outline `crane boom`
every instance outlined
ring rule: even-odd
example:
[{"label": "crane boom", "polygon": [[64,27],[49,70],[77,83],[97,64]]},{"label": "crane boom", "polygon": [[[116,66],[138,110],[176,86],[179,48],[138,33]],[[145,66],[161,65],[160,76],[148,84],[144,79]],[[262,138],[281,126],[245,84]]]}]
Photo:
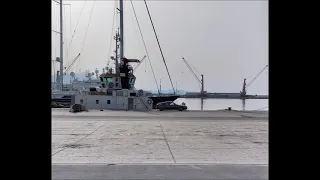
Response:
[{"label": "crane boom", "polygon": [[206,96],[205,94],[204,87],[204,78],[202,73],[201,76],[201,81],[199,78],[195,73],[188,62],[183,58],[185,57],[182,57],[183,60],[193,75],[198,82],[200,87],[201,93],[200,91],[201,95],[200,97],[202,98]]},{"label": "crane boom", "polygon": [[139,65],[138,63],[136,67],[135,65],[135,69],[134,67],[133,72],[136,70],[145,59],[146,57],[146,55],[141,59]]},{"label": "crane boom", "polygon": [[253,79],[248,83],[246,87],[247,87],[253,83],[256,79],[268,66],[267,64]]},{"label": "crane boom", "polygon": [[200,79],[195,73],[189,64],[184,58],[183,56],[182,58],[183,60],[186,65],[197,81],[198,81],[199,85],[201,85],[201,80]]},{"label": "crane boom", "polygon": [[71,68],[75,62],[80,56],[80,52],[74,59],[71,63],[70,66],[69,64],[65,71],[66,74]]}]

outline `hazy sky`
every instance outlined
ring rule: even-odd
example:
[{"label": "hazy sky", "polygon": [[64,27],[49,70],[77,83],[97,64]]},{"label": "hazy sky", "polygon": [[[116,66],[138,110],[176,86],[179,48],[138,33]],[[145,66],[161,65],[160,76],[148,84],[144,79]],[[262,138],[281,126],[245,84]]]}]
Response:
[{"label": "hazy sky", "polygon": [[[190,91],[199,91],[199,85],[182,60],[182,56],[195,68],[200,79],[200,73],[204,73],[205,90],[212,92],[239,92],[242,86],[243,78],[248,78],[248,82],[257,75],[268,62],[268,1],[232,1],[228,0],[222,1],[209,0],[205,1],[161,1],[149,0],[147,2],[172,79],[175,87],[177,82],[178,89],[182,89]],[[97,68],[101,70],[107,64],[110,45],[113,15],[115,2],[110,0],[65,1],[63,2],[72,6],[64,6],[64,60],[67,65],[81,51],[91,11],[93,6],[92,16],[81,56],[73,66],[72,71],[83,71],[87,69],[93,70]],[[144,37],[158,83],[162,78],[162,89],[170,89],[171,85],[154,35],[144,2],[139,0],[133,2]],[[126,58],[141,58],[146,55],[143,44],[133,12],[130,1],[126,0],[124,4],[124,53]],[[144,89],[156,89],[156,87],[149,63],[145,60],[134,74],[137,76],[136,87]],[[265,70],[248,89],[248,94],[268,94],[268,70]],[[52,30],[59,30],[59,6],[53,1],[52,6]],[[59,35],[52,32],[52,58],[59,56]],[[79,18],[79,22],[70,46],[70,40]],[[117,14],[115,28],[119,23],[119,16]],[[80,17],[81,7],[84,6],[83,12]],[[111,55],[115,45],[113,40]],[[55,70],[59,70],[57,64]]]}]

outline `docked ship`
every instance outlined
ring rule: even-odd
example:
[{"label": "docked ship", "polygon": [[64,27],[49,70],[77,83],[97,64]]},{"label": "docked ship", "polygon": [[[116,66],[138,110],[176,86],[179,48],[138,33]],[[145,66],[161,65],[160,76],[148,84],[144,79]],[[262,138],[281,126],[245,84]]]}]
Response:
[{"label": "docked ship", "polygon": [[[120,7],[119,11],[120,17],[120,30],[116,34],[114,38],[116,40],[116,44],[115,57],[109,57],[115,61],[115,69],[109,68],[107,72],[102,74],[97,78],[95,82],[90,81],[87,85],[87,87],[83,87],[79,81],[71,84],[71,87],[62,86],[61,90],[57,91],[52,91],[52,102],[58,102],[68,104],[80,103],[77,98],[84,96],[88,97],[99,96],[103,95],[106,96],[110,96],[110,95],[118,97],[117,95],[129,93],[129,97],[131,92],[132,95],[138,94],[139,99],[143,99],[146,95],[148,104],[152,102],[151,106],[154,107],[157,103],[167,101],[175,101],[180,95],[165,95],[163,94],[153,95],[149,92],[141,90],[137,90],[134,85],[136,78],[133,74],[133,69],[130,63],[140,63],[140,60],[136,59],[128,59],[123,56],[123,13],[123,0],[120,0]],[[63,77],[60,77],[59,83],[63,85]],[[106,102],[110,102],[111,104],[112,99],[107,98]],[[60,66],[60,72],[64,71],[61,64]],[[60,49],[62,49],[63,43],[60,43]],[[111,107],[111,105],[106,104],[105,107]],[[106,98],[98,97],[102,100]],[[62,17],[60,17],[61,25]],[[127,99],[128,101],[132,101],[131,99]],[[144,105],[145,109],[148,105]],[[59,34],[62,36],[62,33]],[[74,85],[78,84],[78,86]]]}]

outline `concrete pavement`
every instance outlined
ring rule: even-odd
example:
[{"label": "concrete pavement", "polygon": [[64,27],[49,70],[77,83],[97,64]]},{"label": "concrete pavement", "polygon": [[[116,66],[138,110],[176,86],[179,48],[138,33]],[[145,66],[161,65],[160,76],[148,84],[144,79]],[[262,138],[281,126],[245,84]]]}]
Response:
[{"label": "concrete pavement", "polygon": [[68,120],[73,118],[77,118],[77,120],[90,119],[94,119],[99,120],[103,119],[106,120],[114,118],[118,119],[123,118],[121,119],[152,120],[186,120],[244,120],[268,120],[268,111],[244,111],[246,112],[238,111],[228,111],[224,110],[210,111],[199,111],[195,110],[191,111],[161,111],[155,110],[143,112],[135,111],[118,111],[106,110],[102,111],[96,110],[91,110],[88,112],[74,113],[70,113],[68,109],[52,109],[52,117],[57,120]]},{"label": "concrete pavement", "polygon": [[[53,174],[54,179],[82,177],[97,179],[119,178],[136,179],[156,179],[176,177],[183,179],[193,178],[198,179],[235,179],[267,179],[268,155],[268,127],[267,114],[254,112],[247,117],[240,117],[244,114],[225,112],[209,112],[205,113],[195,112],[138,112],[100,111],[71,114],[65,110],[61,110],[52,112],[52,152]],[[229,115],[229,121],[218,119]],[[88,176],[82,175],[85,168]],[[238,120],[232,119],[231,116],[238,117]],[[115,164],[115,166],[107,166],[107,164]],[[133,177],[133,172],[138,174]]]},{"label": "concrete pavement", "polygon": [[188,180],[194,179],[201,180],[220,180],[224,179],[233,180],[238,179],[245,180],[243,179],[258,180],[268,180],[268,166],[246,165],[228,165],[224,164],[208,165],[185,165],[181,164],[177,165],[149,165],[134,165],[130,164],[122,165],[104,165],[82,164],[80,165],[53,165],[52,170],[52,179],[84,179],[88,180],[95,179],[102,179],[106,180],[111,179],[117,179],[140,180],[145,179],[150,180],[157,179]]}]

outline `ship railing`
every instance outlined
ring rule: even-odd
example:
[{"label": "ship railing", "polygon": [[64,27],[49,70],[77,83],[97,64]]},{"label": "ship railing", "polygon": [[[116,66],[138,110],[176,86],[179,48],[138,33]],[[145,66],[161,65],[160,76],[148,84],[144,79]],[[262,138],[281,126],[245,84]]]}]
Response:
[{"label": "ship railing", "polygon": [[139,100],[143,105],[146,111],[148,108],[148,107],[139,96],[137,97]]}]

